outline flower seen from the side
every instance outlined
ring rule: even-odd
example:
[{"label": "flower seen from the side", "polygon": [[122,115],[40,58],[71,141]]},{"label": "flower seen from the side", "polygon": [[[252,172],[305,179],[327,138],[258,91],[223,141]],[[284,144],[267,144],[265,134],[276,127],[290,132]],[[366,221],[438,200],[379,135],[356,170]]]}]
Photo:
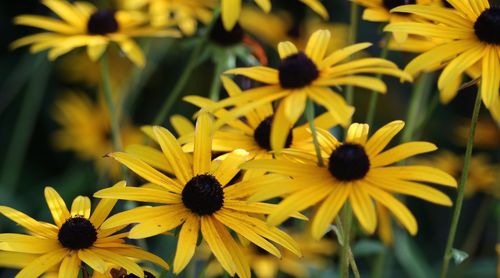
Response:
[{"label": "flower seen from the side", "polygon": [[409,14],[421,17],[428,21],[422,22],[408,22],[396,23],[386,26],[385,30],[391,32],[398,32],[423,36],[430,39],[445,40],[445,42],[425,52],[414,59],[406,66],[405,71],[415,76],[422,72],[433,70],[439,65],[443,68],[438,81],[441,102],[447,103],[453,99],[462,83],[462,74],[479,64],[478,80],[483,102],[487,108],[491,109],[493,115],[499,117],[500,105],[500,33],[496,30],[500,29],[500,6],[490,6],[488,0],[449,0],[448,2],[454,9],[433,6],[411,5],[401,6],[392,10],[393,12]]},{"label": "flower seen from the side", "polygon": [[[74,199],[70,210],[57,192],[52,187],[45,187],[45,197],[55,224],[38,221],[23,213],[9,207],[0,206],[0,213],[26,229],[29,235],[25,234],[6,233],[0,234],[0,258],[0,265],[8,267],[23,267],[15,277],[38,277],[45,273],[58,273],[59,277],[72,278],[78,278],[84,263],[95,272],[106,273],[109,265],[116,265],[139,277],[143,277],[143,270],[134,260],[144,260],[153,262],[168,270],[168,264],[155,255],[125,242],[128,232],[120,232],[126,225],[119,226],[111,229],[105,229],[101,225],[107,219],[117,200],[101,200],[92,213],[89,197],[79,196]],[[125,187],[125,182],[119,182],[113,188]]]},{"label": "flower seen from the side", "polygon": [[22,15],[15,17],[14,24],[33,27],[45,30],[44,32],[26,36],[15,41],[11,44],[12,49],[29,45],[32,52],[38,52],[50,49],[48,53],[49,60],[53,60],[60,56],[65,54],[76,48],[85,47],[91,60],[96,61],[104,54],[110,42],[115,42],[123,53],[135,64],[140,67],[144,67],[145,61],[144,55],[138,44],[134,41],[133,37],[153,37],[178,36],[178,32],[171,29],[150,27],[148,16],[136,11],[114,10],[98,10],[95,6],[88,2],[79,1],[71,4],[65,0],[45,0],[41,2],[57,15],[59,19],[45,16],[33,15]]},{"label": "flower seen from the side", "polygon": [[286,137],[280,136],[284,130],[289,130],[304,112],[307,98],[326,108],[334,120],[345,127],[350,123],[354,108],[348,105],[341,95],[333,87],[349,85],[370,89],[384,94],[388,90],[384,82],[375,77],[366,75],[380,73],[399,77],[406,80],[411,80],[410,76],[399,70],[395,64],[387,60],[378,58],[364,58],[345,61],[353,54],[369,47],[371,43],[359,43],[327,54],[327,50],[331,36],[328,30],[319,30],[312,34],[304,51],[300,51],[290,42],[282,42],[277,46],[281,61],[278,69],[261,66],[231,69],[225,73],[243,75],[265,85],[245,91],[241,94],[224,99],[211,107],[214,111],[219,108],[237,104],[246,104],[233,111],[236,116],[237,110],[243,114],[251,108],[275,101],[280,100],[275,113],[271,133],[271,145],[273,149],[280,149],[285,145]]},{"label": "flower seen from the side", "polygon": [[316,238],[321,238],[327,230],[346,201],[351,204],[354,213],[364,231],[372,234],[378,225],[374,201],[388,209],[402,225],[413,235],[417,233],[417,221],[408,208],[391,193],[397,193],[417,197],[441,205],[450,206],[452,203],[448,196],[437,190],[422,183],[433,183],[451,187],[457,187],[455,179],[446,173],[433,167],[413,165],[403,166],[390,166],[395,163],[418,154],[434,151],[437,146],[428,142],[411,142],[399,145],[384,151],[389,142],[404,126],[403,121],[394,121],[382,127],[368,139],[368,125],[355,123],[350,126],[344,143],[340,143],[327,131],[319,129],[320,144],[322,149],[327,155],[323,157],[322,166],[318,164],[315,155],[291,149],[282,151],[296,157],[296,161],[276,160],[259,160],[249,161],[241,166],[245,169],[265,169],[271,173],[290,175],[292,179],[281,182],[283,188],[290,188],[290,194],[279,204],[277,208],[268,218],[268,223],[272,225],[278,224],[286,220],[291,212],[300,211],[318,204],[311,226],[312,235]]},{"label": "flower seen from the side", "polygon": [[445,5],[446,0],[353,0],[353,2],[365,8],[363,12],[362,17],[364,20],[376,22],[395,22],[408,21],[410,20],[407,15],[396,13],[391,13],[390,11],[395,8],[400,6],[412,4],[423,5],[436,5],[440,6]]},{"label": "flower seen from the side", "polygon": [[[276,205],[245,201],[249,194],[257,188],[274,183],[284,177],[273,175],[268,175],[241,182],[231,182],[240,170],[238,166],[247,160],[248,153],[243,150],[237,150],[228,154],[222,159],[212,160],[212,119],[208,113],[201,113],[197,120],[194,138],[194,148],[192,156],[183,152],[175,137],[167,130],[157,126],[153,127],[154,135],[175,175],[175,179],[168,177],[132,154],[124,153],[113,153],[109,155],[155,186],[112,188],[105,189],[95,193],[96,197],[139,201],[160,204],[156,206],[142,206],[118,214],[107,220],[103,225],[110,228],[117,227],[129,222],[138,223],[130,231],[129,238],[144,238],[160,234],[179,227],[179,238],[173,265],[174,274],[180,273],[191,260],[195,252],[200,232],[215,257],[229,274],[244,277],[250,277],[250,268],[239,243],[234,239],[228,228],[277,257],[281,256],[279,249],[272,242],[277,243],[295,254],[300,255],[297,244],[289,235],[275,227],[270,226],[254,215],[266,215],[274,211]],[[295,213],[294,217],[304,218],[303,216]]]}]

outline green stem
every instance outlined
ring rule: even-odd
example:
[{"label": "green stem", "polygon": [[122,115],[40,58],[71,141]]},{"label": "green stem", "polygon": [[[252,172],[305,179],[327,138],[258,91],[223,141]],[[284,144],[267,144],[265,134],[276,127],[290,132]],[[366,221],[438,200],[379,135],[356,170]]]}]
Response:
[{"label": "green stem", "polygon": [[412,140],[416,131],[416,127],[418,122],[419,116],[422,113],[423,103],[430,91],[433,84],[434,79],[434,75],[431,73],[423,73],[417,81],[411,96],[409,107],[406,119],[406,125],[402,135],[401,142],[403,143],[408,142]]},{"label": "green stem", "polygon": [[[356,3],[352,2],[351,1],[350,12],[350,26],[347,41],[347,45],[351,45],[355,43],[357,39],[358,21],[359,23],[358,17],[359,19],[359,7]],[[346,99],[347,103],[352,105],[354,101],[354,87],[352,86],[347,86],[346,91]]]},{"label": "green stem", "polygon": [[220,97],[220,93],[221,83],[220,77],[224,70],[225,70],[225,66],[227,57],[227,54],[223,54],[225,55],[221,55],[223,59],[218,59],[215,61],[215,65],[213,75],[211,86],[209,93],[209,98],[214,101],[218,101]]},{"label": "green stem", "polygon": [[340,273],[340,277],[343,278],[349,277],[349,267],[350,245],[350,238],[352,222],[352,209],[350,203],[346,202],[342,211],[342,223],[343,221],[342,230],[343,242],[341,252]]},{"label": "green stem", "polygon": [[176,84],[163,104],[159,112],[153,122],[154,125],[160,125],[165,122],[166,119],[174,105],[177,101],[189,78],[192,72],[196,66],[200,55],[204,47],[207,43],[208,38],[211,31],[216,21],[219,16],[219,11],[215,9],[212,21],[205,31],[205,34],[200,38],[188,59],[187,63]]},{"label": "green stem", "polygon": [[26,154],[35,123],[43,101],[44,94],[49,78],[51,72],[50,68],[51,64],[45,60],[46,58],[39,54],[32,65],[33,69],[20,110],[20,114],[15,125],[11,141],[6,149],[6,153],[1,174],[0,182],[4,196],[9,196],[15,192]]},{"label": "green stem", "polygon": [[468,140],[467,142],[463,168],[462,173],[458,187],[458,194],[453,213],[448,237],[444,255],[440,278],[445,278],[447,274],[450,260],[452,256],[452,249],[460,216],[464,195],[467,180],[471,161],[471,157],[474,145],[475,129],[476,131],[477,122],[481,106],[481,92],[479,88],[476,98],[474,106]]},{"label": "green stem", "polygon": [[386,263],[387,251],[387,250],[385,247],[384,249],[381,253],[376,256],[374,265],[372,273],[373,273],[373,278],[380,278],[384,277],[384,267]]},{"label": "green stem", "polygon": [[317,136],[317,131],[314,122],[314,118],[315,114],[314,110],[314,106],[313,102],[309,99],[308,98],[306,105],[305,114],[309,124],[312,135],[313,142],[315,149],[315,151],[317,158],[319,168],[324,166],[323,159],[321,154],[321,150],[319,142]]},{"label": "green stem", "polygon": [[[370,97],[368,109],[367,114],[366,123],[371,127],[373,123],[374,118],[378,100],[379,92],[375,91],[372,91]],[[387,58],[389,51],[389,47],[388,47],[391,34],[386,34],[384,37],[383,42],[383,46],[381,50],[380,57],[380,58],[385,59]],[[382,74],[377,74],[375,78],[380,79],[382,78]]]},{"label": "green stem", "polygon": [[108,110],[110,121],[112,135],[112,139],[114,151],[118,151],[122,150],[122,146],[121,142],[120,133],[119,115],[116,109],[114,102],[109,72],[109,66],[108,55],[105,51],[100,60],[100,66],[101,76],[105,100]]}]

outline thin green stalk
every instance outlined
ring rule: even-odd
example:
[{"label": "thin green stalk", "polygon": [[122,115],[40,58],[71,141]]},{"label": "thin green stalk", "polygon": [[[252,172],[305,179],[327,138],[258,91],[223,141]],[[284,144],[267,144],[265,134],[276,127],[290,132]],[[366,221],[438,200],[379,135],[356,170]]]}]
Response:
[{"label": "thin green stalk", "polygon": [[38,113],[39,113],[51,71],[50,69],[51,65],[42,55],[38,55],[35,60],[32,66],[34,69],[30,78],[20,110],[20,114],[15,125],[12,137],[7,149],[1,174],[0,183],[2,185],[5,196],[9,196],[15,192],[26,154]]},{"label": "thin green stalk", "polygon": [[423,73],[419,78],[416,83],[412,92],[408,111],[406,119],[406,125],[402,135],[401,143],[408,142],[412,140],[416,130],[416,127],[418,123],[419,115],[422,114],[422,110],[424,101],[431,90],[433,84],[434,78],[434,74],[430,73]]},{"label": "thin green stalk", "polygon": [[445,278],[447,274],[450,260],[452,256],[452,250],[458,224],[460,217],[464,194],[470,166],[471,161],[471,157],[474,145],[475,129],[476,131],[477,122],[481,106],[481,92],[479,88],[476,98],[473,112],[471,121],[471,125],[465,153],[464,164],[462,171],[462,173],[458,187],[458,193],[453,212],[449,233],[445,250],[441,272],[440,278]]},{"label": "thin green stalk", "polygon": [[[360,278],[360,274],[352,252],[350,245],[348,245],[347,259],[349,264],[351,265],[351,268],[355,277],[356,278]],[[342,238],[342,244],[344,244],[344,238],[345,238],[344,234],[343,224],[340,218],[340,217],[337,216],[336,219],[336,223],[338,227],[340,234]]]},{"label": "thin green stalk", "polygon": [[[358,17],[359,19],[359,7],[356,3],[352,2],[351,1],[350,12],[350,26],[347,41],[347,45],[351,45],[355,43],[357,39],[358,21],[359,23]],[[352,105],[354,101],[354,87],[352,86],[347,86],[346,91],[346,99],[347,103]]]},{"label": "thin green stalk", "polygon": [[176,84],[163,104],[159,112],[153,122],[154,125],[160,125],[165,122],[166,119],[174,105],[177,101],[189,78],[192,72],[196,66],[200,55],[207,42],[210,33],[220,13],[216,10],[214,12],[212,21],[205,31],[205,34],[200,38],[188,59],[187,63]]},{"label": "thin green stalk", "polygon": [[387,252],[387,248],[384,248],[384,249],[381,253],[376,256],[372,273],[373,273],[373,278],[380,278],[384,277],[384,267],[386,263]]},{"label": "thin green stalk", "polygon": [[220,97],[220,93],[221,83],[220,77],[224,70],[225,70],[225,66],[227,57],[226,53],[225,55],[221,55],[222,59],[216,59],[213,75],[211,86],[209,93],[209,98],[214,101],[218,101]]},{"label": "thin green stalk", "polygon": [[104,53],[100,60],[100,64],[101,76],[104,94],[105,101],[108,109],[110,120],[113,147],[114,151],[118,151],[122,150],[122,146],[120,134],[120,126],[119,115],[114,103],[112,89],[110,81],[109,67],[108,54]]},{"label": "thin green stalk", "polygon": [[359,277],[359,271],[357,270],[357,266],[354,259],[350,245],[350,238],[352,223],[352,209],[350,203],[346,202],[342,211],[342,220],[338,219],[337,221],[341,230],[343,245],[342,243],[340,262],[340,278],[349,278],[349,265],[351,265],[355,277]]},{"label": "thin green stalk", "polygon": [[[371,127],[373,123],[374,118],[378,100],[379,92],[373,91],[372,90],[370,97],[368,109],[367,114],[366,123]],[[391,34],[385,34],[383,41],[384,39],[382,50],[381,48],[380,58],[385,59],[387,58],[389,51],[389,47],[388,47]],[[380,79],[382,78],[382,74],[377,74],[375,78]]]},{"label": "thin green stalk", "polygon": [[314,110],[314,106],[313,102],[309,99],[308,98],[306,105],[305,114],[309,124],[312,135],[313,142],[315,149],[316,154],[318,163],[318,166],[322,167],[324,166],[323,159],[321,154],[321,150],[319,142],[317,136],[317,131],[315,127],[314,120],[315,113]]}]

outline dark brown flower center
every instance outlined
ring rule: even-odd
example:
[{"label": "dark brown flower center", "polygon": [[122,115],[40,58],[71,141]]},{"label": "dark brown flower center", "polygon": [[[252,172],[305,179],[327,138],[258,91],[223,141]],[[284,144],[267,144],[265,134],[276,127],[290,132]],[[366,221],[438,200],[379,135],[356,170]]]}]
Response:
[{"label": "dark brown flower center", "polygon": [[105,10],[103,11],[97,11],[92,14],[89,19],[87,26],[87,30],[89,34],[102,35],[112,33],[118,31],[119,27],[118,23],[115,17],[115,11]]},{"label": "dark brown flower center", "polygon": [[[271,131],[273,119],[273,116],[269,116],[262,121],[261,121],[257,128],[254,131],[254,139],[261,148],[268,150],[272,150],[270,142]],[[291,144],[293,139],[292,130],[290,130],[286,139],[285,146],[285,148],[288,148]]]},{"label": "dark brown flower center", "polygon": [[191,210],[191,211],[200,215],[210,215],[222,208],[224,200],[224,194],[222,186],[214,176],[207,174],[202,174],[194,177],[186,184],[182,192],[182,200],[185,206]]},{"label": "dark brown flower center", "polygon": [[474,30],[476,35],[479,40],[488,44],[493,44],[500,45],[500,7],[491,7],[491,8],[484,10],[481,14],[477,19],[474,25]]},{"label": "dark brown flower center", "polygon": [[351,181],[363,178],[368,172],[370,168],[370,164],[369,159],[365,151],[364,147],[358,144],[346,143],[340,146],[331,153],[329,160],[328,168],[330,172],[337,180],[342,181]]},{"label": "dark brown flower center", "polygon": [[307,86],[319,76],[319,72],[316,66],[312,60],[308,56],[302,52],[299,52],[282,59],[279,68],[279,80],[282,88],[288,88],[292,89],[297,88],[301,88]]},{"label": "dark brown flower center", "polygon": [[237,23],[231,30],[225,30],[220,16],[215,23],[209,35],[210,40],[220,45],[225,47],[229,47],[238,44],[242,42],[244,35],[244,31],[241,26]]},{"label": "dark brown flower center", "polygon": [[58,234],[58,239],[63,246],[69,249],[76,250],[89,248],[94,244],[97,239],[97,232],[95,228],[91,222],[87,219],[83,217],[78,216],[67,219],[66,221],[61,227]]},{"label": "dark brown flower center", "polygon": [[390,10],[399,6],[412,4],[416,4],[416,1],[414,0],[383,0],[383,4],[386,9],[389,10]]}]

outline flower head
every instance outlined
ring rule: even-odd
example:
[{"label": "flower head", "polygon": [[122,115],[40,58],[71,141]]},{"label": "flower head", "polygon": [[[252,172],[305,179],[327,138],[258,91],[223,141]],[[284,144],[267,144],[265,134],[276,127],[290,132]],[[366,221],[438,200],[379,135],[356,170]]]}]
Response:
[{"label": "flower head", "polygon": [[[248,77],[264,84],[263,86],[245,91],[241,94],[222,100],[210,108],[215,111],[222,107],[244,103],[239,109],[235,110],[232,115],[236,117],[252,108],[281,99],[274,116],[273,125],[271,132],[271,146],[275,149],[281,149],[285,144],[286,139],[281,131],[290,129],[297,121],[304,111],[307,98],[327,109],[333,119],[344,127],[349,124],[355,107],[350,107],[340,95],[329,87],[334,86],[350,85],[370,89],[383,93],[387,90],[385,83],[377,78],[360,74],[371,74],[378,73],[391,75],[410,80],[410,76],[400,71],[394,63],[381,58],[365,58],[347,61],[349,56],[370,46],[370,43],[360,43],[335,51],[330,54],[326,53],[331,34],[326,30],[317,30],[310,38],[304,51],[300,51],[290,42],[283,42],[278,45],[278,49],[281,59],[278,69],[260,66],[255,67],[231,69],[225,73],[230,74],[236,74]],[[238,115],[236,111],[242,112]]]},{"label": "flower head", "polygon": [[349,202],[362,228],[370,234],[378,227],[374,201],[386,207],[411,234],[417,233],[417,222],[406,206],[390,194],[397,193],[414,196],[437,204],[451,206],[451,201],[445,194],[421,183],[428,182],[454,187],[457,185],[455,179],[441,170],[425,166],[388,166],[394,163],[415,155],[436,150],[436,145],[426,142],[409,142],[383,151],[390,141],[404,126],[403,121],[395,121],[383,126],[368,140],[368,125],[355,123],[349,127],[347,137],[344,143],[340,143],[327,131],[319,130],[321,148],[326,154],[323,158],[323,166],[318,166],[315,155],[291,149],[282,151],[295,158],[295,161],[277,160],[259,160],[249,161],[241,166],[245,169],[265,169],[272,173],[290,175],[293,179],[281,182],[281,187],[289,188],[290,195],[282,201],[268,219],[268,224],[278,224],[287,219],[290,212],[299,211],[318,204],[319,208],[312,222],[312,233],[315,238],[321,238],[324,234],[345,202]]},{"label": "flower head", "polygon": [[148,26],[148,17],[139,12],[118,10],[99,10],[89,2],[82,2],[70,3],[65,0],[45,0],[41,2],[61,19],[54,19],[50,17],[34,15],[19,15],[14,20],[14,24],[29,26],[45,30],[47,32],[26,36],[11,43],[11,48],[17,48],[22,46],[31,45],[31,52],[37,52],[49,49],[48,57],[52,60],[76,48],[86,46],[89,57],[94,61],[98,60],[106,50],[109,42],[116,42],[125,55],[138,66],[144,66],[145,60],[142,50],[132,38],[137,37],[178,36],[177,32],[173,30],[155,28]]},{"label": "flower head", "polygon": [[424,71],[434,70],[436,65],[444,67],[438,81],[438,87],[440,91],[441,102],[447,103],[454,98],[462,82],[462,74],[479,64],[478,78],[480,85],[483,103],[492,113],[500,121],[500,39],[500,35],[496,31],[500,26],[500,7],[491,6],[487,0],[448,0],[454,9],[432,6],[410,5],[397,7],[391,11],[410,14],[427,19],[423,22],[412,22],[396,23],[386,26],[385,31],[413,34],[426,37],[430,39],[445,40],[440,45],[425,52],[414,59],[406,66],[405,71],[415,76]]},{"label": "flower head", "polygon": [[446,0],[352,0],[361,6],[365,7],[362,17],[364,20],[376,22],[394,22],[409,21],[408,17],[402,14],[396,13],[391,13],[391,10],[400,6],[412,4],[425,5],[445,5]]},{"label": "flower head", "polygon": [[[140,201],[161,204],[153,207],[143,206],[118,214],[102,224],[110,228],[120,226],[129,221],[140,223],[131,229],[129,238],[142,238],[156,235],[180,226],[179,238],[174,263],[174,273],[179,273],[187,266],[194,254],[197,245],[199,231],[214,255],[228,273],[232,275],[237,274],[241,277],[250,277],[250,268],[240,247],[226,227],[271,253],[279,257],[281,252],[269,241],[274,242],[296,254],[301,254],[294,240],[285,233],[277,228],[269,226],[263,221],[253,215],[270,214],[276,206],[257,202],[247,202],[245,198],[260,188],[285,177],[275,175],[265,176],[234,183],[231,182],[240,170],[238,166],[247,160],[248,152],[241,150],[236,150],[221,158],[211,160],[212,146],[212,117],[203,111],[198,118],[194,136],[194,148],[192,156],[184,153],[174,136],[167,130],[157,126],[153,127],[154,134],[164,154],[164,158],[172,168],[175,179],[170,178],[158,171],[136,156],[126,153],[114,153],[110,155],[140,176],[156,186],[134,187],[104,189],[96,193],[97,197]],[[304,218],[299,213],[293,216]]]},{"label": "flower head", "polygon": [[[25,214],[9,207],[0,206],[0,213],[17,223],[28,231],[30,235],[6,233],[0,235],[0,250],[4,251],[0,255],[7,260],[0,260],[0,265],[15,266],[22,266],[21,270],[16,277],[37,277],[47,272],[58,272],[60,277],[77,278],[83,263],[100,273],[105,273],[108,269],[108,264],[116,265],[139,277],[143,277],[143,270],[131,258],[147,260],[155,263],[167,269],[169,265],[160,258],[135,246],[126,243],[125,239],[128,233],[117,233],[126,226],[119,226],[112,229],[106,229],[101,226],[117,202],[113,200],[101,200],[92,214],[91,211],[90,198],[81,196],[75,198],[69,211],[60,195],[51,187],[45,187],[45,197],[55,224],[37,221]],[[120,188],[125,186],[124,181],[116,184],[113,188]],[[23,259],[26,263],[20,263]]]}]

